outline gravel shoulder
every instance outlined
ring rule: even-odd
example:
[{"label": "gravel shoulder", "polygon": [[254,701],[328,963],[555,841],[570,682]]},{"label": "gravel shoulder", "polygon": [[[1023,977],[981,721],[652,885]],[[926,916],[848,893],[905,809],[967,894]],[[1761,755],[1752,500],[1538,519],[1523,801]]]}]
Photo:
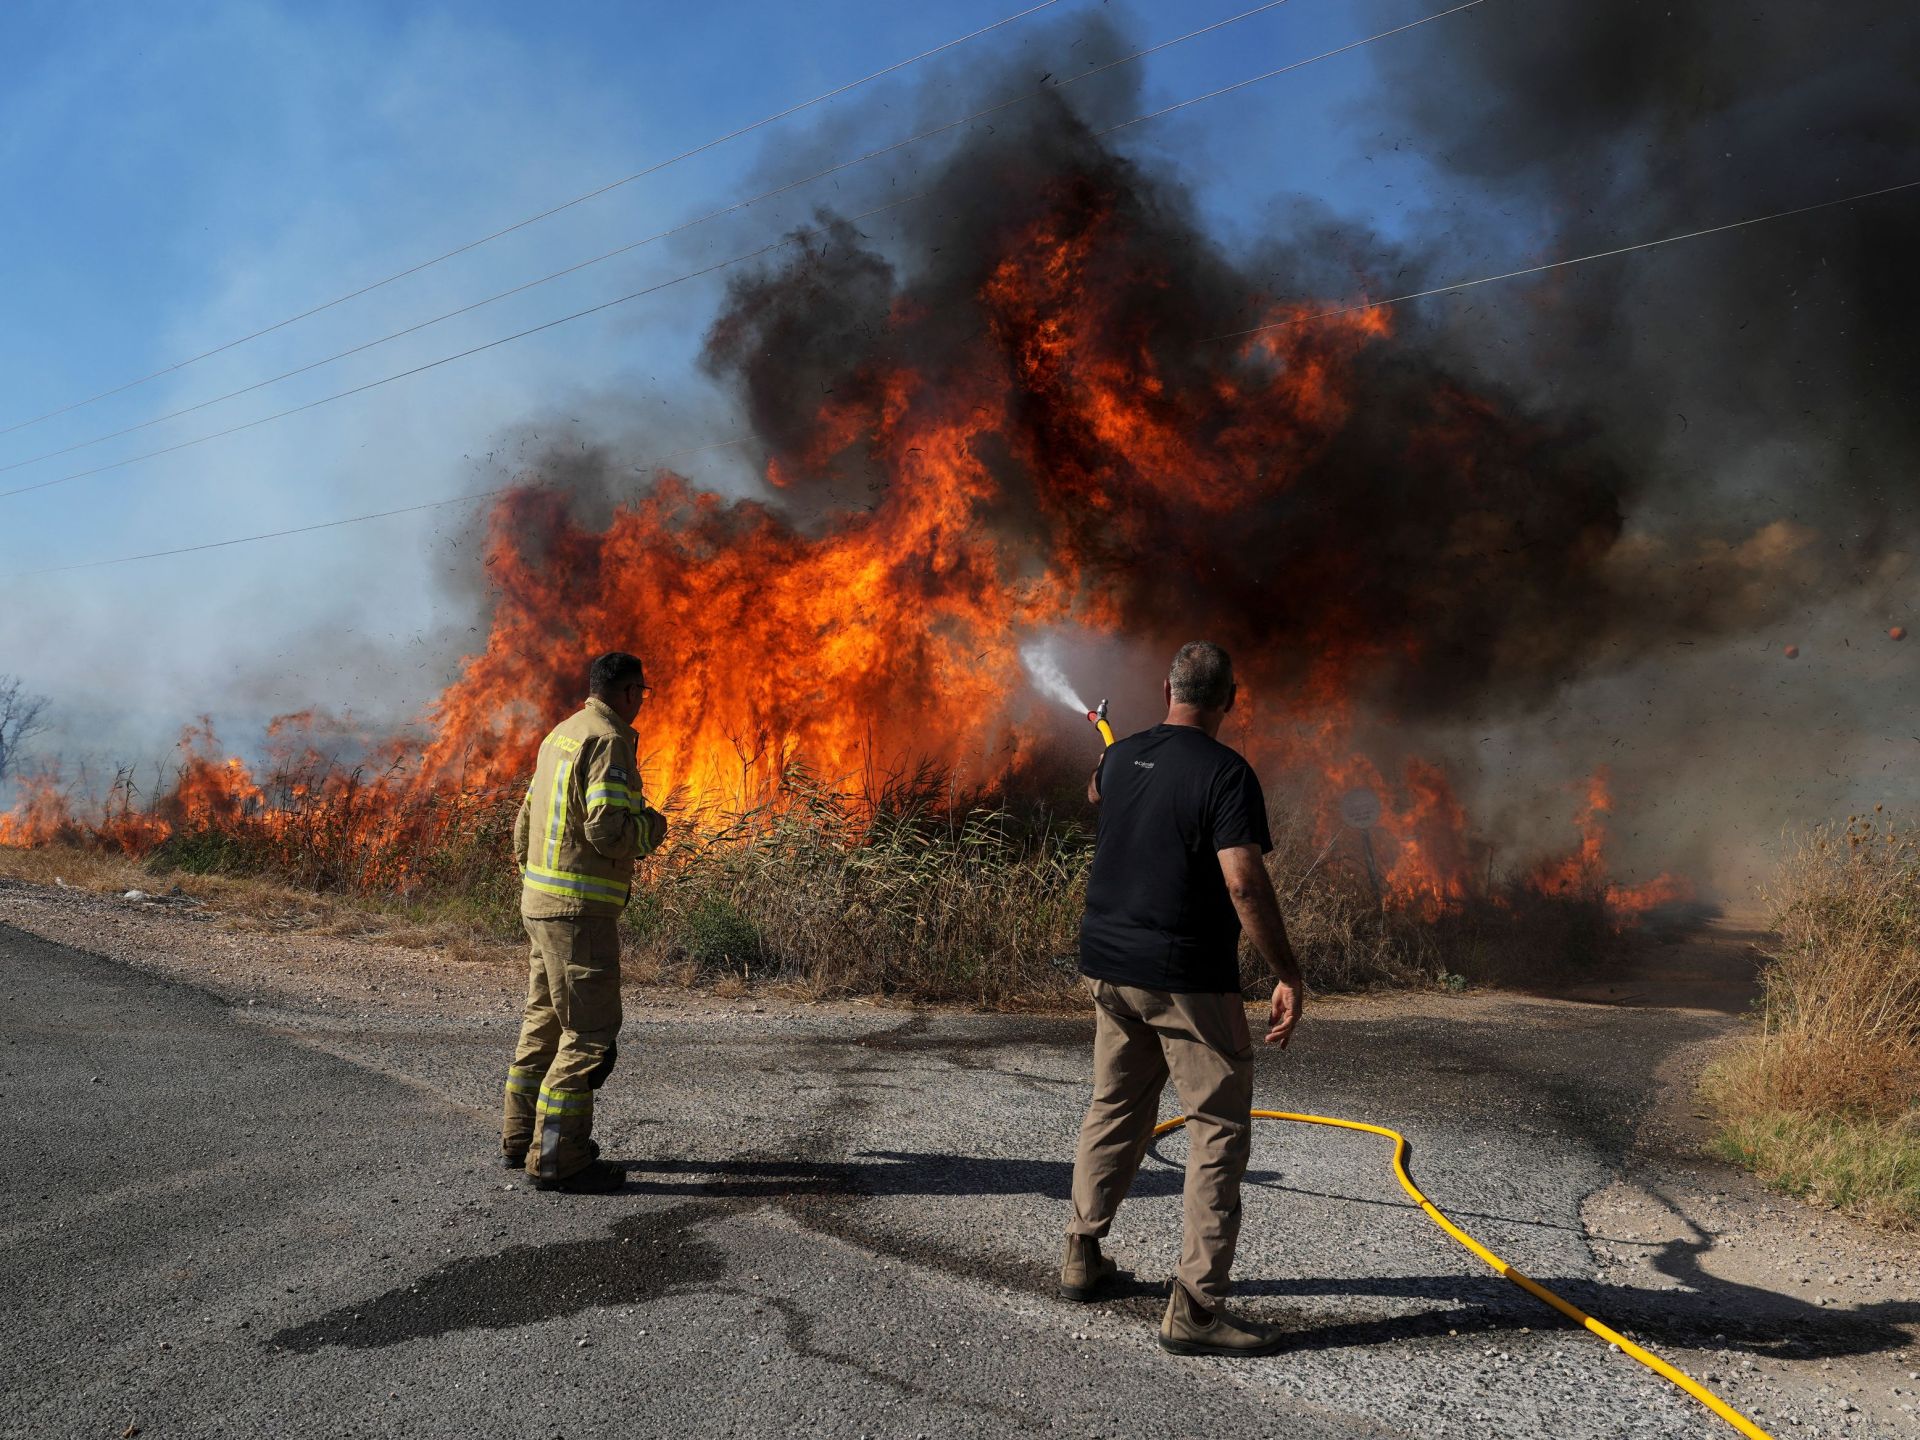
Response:
[{"label": "gravel shoulder", "polygon": [[[1103,1306],[1062,1305],[1050,1283],[1089,1060],[1086,1018],[983,1016],[634,988],[620,1070],[603,1095],[602,1141],[631,1167],[625,1193],[586,1205],[524,1191],[490,1165],[496,1098],[523,984],[517,952],[462,959],[350,940],[245,931],[202,909],[0,882],[0,955],[20,994],[52,997],[7,1022],[8,1112],[48,1149],[49,1190],[8,1197],[4,1273],[32,1322],[0,1428],[19,1434],[254,1433],[271,1419],[285,1434],[577,1433],[616,1423],[638,1432],[765,1434],[1264,1433],[1347,1435],[1707,1436],[1729,1433],[1697,1406],[1484,1270],[1408,1207],[1371,1138],[1276,1124],[1257,1139],[1237,1284],[1244,1308],[1296,1332],[1284,1360],[1240,1367],[1164,1357],[1151,1332],[1178,1241],[1179,1137],[1150,1157],[1113,1239],[1128,1282]],[[1698,1159],[1690,1077],[1739,1022],[1719,1010],[1472,994],[1396,996],[1317,1005],[1289,1053],[1261,1055],[1257,1103],[1394,1124],[1414,1141],[1416,1173],[1436,1204],[1529,1274],[1710,1382],[1777,1434],[1912,1435],[1920,1385],[1920,1258],[1913,1246],[1767,1194],[1738,1172]],[[153,1100],[169,1072],[218,1064],[236,1094],[222,1152],[129,1163],[185,1119]],[[89,1123],[73,1132],[37,1118],[35,1089],[83,1095]],[[235,1367],[266,1378],[249,1389],[205,1380]],[[26,1380],[38,1348],[65,1387]]]}]

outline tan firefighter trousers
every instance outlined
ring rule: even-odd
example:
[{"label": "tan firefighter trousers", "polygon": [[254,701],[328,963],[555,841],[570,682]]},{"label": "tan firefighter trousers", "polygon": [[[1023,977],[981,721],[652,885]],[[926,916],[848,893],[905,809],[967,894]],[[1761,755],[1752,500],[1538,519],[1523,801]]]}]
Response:
[{"label": "tan firefighter trousers", "polygon": [[1093,1099],[1082,1126],[1074,1167],[1070,1234],[1104,1238],[1150,1143],[1162,1089],[1170,1074],[1187,1116],[1188,1159],[1184,1187],[1184,1239],[1176,1278],[1201,1305],[1211,1307],[1226,1295],[1240,1228],[1240,1188],[1250,1149],[1253,1050],[1243,1000],[1239,994],[1171,993],[1092,981],[1096,1012]]},{"label": "tan firefighter trousers", "polygon": [[502,1140],[508,1156],[525,1150],[527,1173],[542,1179],[562,1179],[586,1166],[596,1153],[589,1143],[592,1128],[594,1092],[610,1074],[616,1059],[616,1038],[622,1022],[617,916],[584,915],[549,919],[522,918],[531,942],[529,989],[518,1043],[506,1084]]}]

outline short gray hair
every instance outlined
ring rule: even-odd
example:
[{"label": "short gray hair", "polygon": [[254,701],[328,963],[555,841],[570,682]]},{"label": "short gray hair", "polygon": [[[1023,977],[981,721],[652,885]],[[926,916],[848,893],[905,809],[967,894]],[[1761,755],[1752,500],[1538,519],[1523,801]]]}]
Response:
[{"label": "short gray hair", "polygon": [[1183,645],[1174,658],[1168,676],[1174,702],[1208,710],[1224,710],[1232,699],[1234,680],[1231,658],[1223,648],[1210,642],[1196,641]]}]

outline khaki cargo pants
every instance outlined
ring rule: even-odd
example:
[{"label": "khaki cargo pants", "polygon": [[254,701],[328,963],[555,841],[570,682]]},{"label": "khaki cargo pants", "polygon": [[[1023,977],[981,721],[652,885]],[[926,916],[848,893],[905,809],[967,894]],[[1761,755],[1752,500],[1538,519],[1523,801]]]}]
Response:
[{"label": "khaki cargo pants", "polygon": [[1163,1087],[1170,1075],[1187,1116],[1188,1159],[1184,1187],[1184,1239],[1176,1278],[1202,1306],[1210,1308],[1225,1297],[1240,1230],[1240,1188],[1250,1149],[1253,1050],[1243,1000],[1239,994],[1178,994],[1092,981],[1096,1012],[1093,1099],[1082,1126],[1074,1167],[1070,1234],[1104,1238],[1151,1141]]},{"label": "khaki cargo pants", "polygon": [[531,941],[529,989],[518,1044],[506,1083],[502,1143],[509,1156],[525,1150],[527,1172],[541,1179],[561,1179],[583,1168],[596,1154],[590,1145],[594,1092],[610,1075],[616,1060],[616,1038],[622,1022],[618,920],[612,916],[582,916],[556,919],[522,919]]}]

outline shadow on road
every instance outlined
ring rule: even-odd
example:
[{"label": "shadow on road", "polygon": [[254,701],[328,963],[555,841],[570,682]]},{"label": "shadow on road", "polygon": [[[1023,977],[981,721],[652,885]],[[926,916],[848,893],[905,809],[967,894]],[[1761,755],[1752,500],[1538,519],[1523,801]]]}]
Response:
[{"label": "shadow on road", "polygon": [[[1664,1290],[1538,1275],[1532,1278],[1590,1314],[1645,1344],[1740,1350],[1785,1359],[1808,1359],[1898,1351],[1912,1342],[1903,1326],[1920,1323],[1920,1301],[1871,1302],[1849,1310],[1817,1307],[1771,1291],[1704,1277],[1698,1290]],[[1332,1349],[1447,1336],[1450,1331],[1580,1329],[1557,1313],[1533,1302],[1514,1286],[1494,1276],[1420,1276],[1245,1279],[1236,1281],[1236,1295],[1255,1297],[1375,1296],[1436,1301],[1441,1307],[1417,1313],[1305,1328],[1294,1339],[1295,1349]]]},{"label": "shadow on road", "polygon": [[308,1354],[327,1346],[370,1349],[471,1329],[508,1329],[605,1306],[643,1304],[677,1291],[713,1288],[727,1273],[724,1253],[693,1230],[734,1207],[708,1200],[621,1218],[607,1235],[534,1246],[514,1246],[495,1254],[461,1257],[374,1298],[341,1307],[268,1338],[268,1347]]},{"label": "shadow on road", "polygon": [[[768,1203],[789,1203],[802,1215],[823,1196],[857,1202],[891,1196],[980,1196],[1034,1194],[1065,1201],[1071,1170],[1067,1162],[872,1151],[850,1161],[644,1159],[628,1163],[625,1194],[680,1198],[665,1210],[623,1217],[603,1236],[461,1258],[366,1302],[348,1305],[271,1337],[269,1345],[302,1353],[328,1346],[374,1348],[463,1329],[504,1329],[603,1306],[643,1304],[671,1293],[723,1288],[725,1254],[694,1231],[715,1218]],[[1877,1302],[1842,1311],[1711,1276],[1698,1263],[1713,1241],[1697,1230],[1697,1240],[1662,1244],[1652,1263],[1688,1288],[1655,1290],[1576,1277],[1533,1277],[1576,1305],[1649,1343],[1731,1348],[1783,1358],[1815,1358],[1898,1350],[1912,1342],[1901,1326],[1920,1323],[1920,1301]],[[1238,1295],[1279,1301],[1336,1298],[1431,1302],[1431,1309],[1328,1322],[1323,1312],[1299,1311],[1293,1348],[1324,1350],[1444,1337],[1451,1331],[1573,1328],[1572,1324],[1497,1277],[1481,1274],[1296,1277],[1262,1275],[1259,1256],[1243,1255]],[[1049,1255],[1024,1268],[979,1255],[943,1252],[926,1244],[835,1224],[829,1231],[879,1252],[962,1275],[983,1274],[1042,1296],[1054,1293]],[[1113,1300],[1143,1314],[1156,1308],[1165,1287],[1123,1277]],[[1183,1178],[1175,1169],[1147,1168],[1137,1178],[1134,1195],[1176,1196]],[[1250,1171],[1250,1182],[1274,1184],[1277,1174]]]}]

